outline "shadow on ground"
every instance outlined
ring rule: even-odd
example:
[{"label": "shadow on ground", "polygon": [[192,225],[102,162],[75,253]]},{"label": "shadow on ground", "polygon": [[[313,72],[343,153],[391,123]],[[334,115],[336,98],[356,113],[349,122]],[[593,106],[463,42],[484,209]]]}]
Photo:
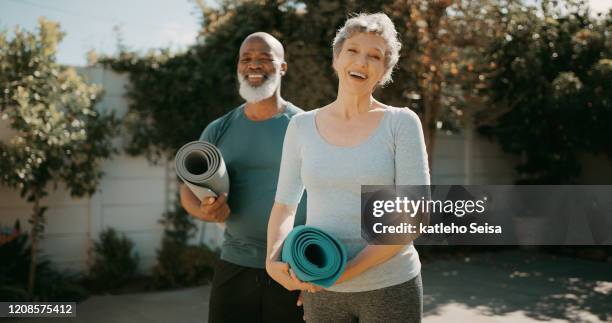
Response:
[{"label": "shadow on ground", "polygon": [[[437,260],[423,263],[424,297],[424,322],[432,323],[445,322],[464,323],[538,322],[542,321],[582,323],[589,322],[612,322],[612,263],[594,262],[554,256],[522,250],[490,253],[479,253],[464,259]],[[13,322],[30,323],[67,321],[89,323],[164,323],[168,322],[197,323],[206,322],[210,292],[210,286],[162,292],[121,295],[93,296],[77,305],[77,319],[7,319]]]},{"label": "shadow on ground", "polygon": [[424,298],[424,317],[439,315],[441,308],[448,304],[459,304],[483,316],[502,315],[520,311],[527,317],[540,321],[559,319],[574,322],[592,322],[595,317],[600,321],[612,322],[612,264],[559,257],[524,250],[480,254],[460,260],[439,260],[423,264]]}]

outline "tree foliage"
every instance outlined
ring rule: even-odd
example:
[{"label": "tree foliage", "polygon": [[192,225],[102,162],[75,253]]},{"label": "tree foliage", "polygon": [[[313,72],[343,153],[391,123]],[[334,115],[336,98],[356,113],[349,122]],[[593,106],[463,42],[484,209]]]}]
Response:
[{"label": "tree foliage", "polygon": [[112,156],[113,150],[111,143],[115,122],[112,115],[103,115],[94,109],[94,105],[101,98],[101,88],[84,82],[74,69],[62,67],[55,62],[55,53],[57,45],[63,36],[57,24],[41,19],[38,34],[16,30],[14,37],[9,40],[6,32],[0,34],[0,84],[3,94],[0,98],[0,111],[2,119],[14,130],[15,135],[7,142],[0,142],[0,149],[2,182],[23,192],[44,191],[48,182],[64,181],[73,196],[81,196],[94,193],[102,173],[99,165],[102,159]]},{"label": "tree foliage", "polygon": [[[124,51],[117,57],[105,58],[100,61],[119,71],[128,72],[132,82],[128,93],[131,103],[128,115],[132,137],[127,150],[135,154],[145,154],[152,159],[171,158],[182,144],[197,137],[208,123],[241,102],[236,90],[236,58],[243,37],[255,31],[266,31],[278,38],[285,46],[289,70],[283,81],[283,96],[306,110],[322,106],[335,99],[337,80],[331,67],[332,58],[331,43],[336,31],[352,12],[385,12],[393,19],[403,44],[393,83],[376,91],[375,96],[389,105],[408,106],[419,114],[423,123],[430,161],[435,147],[435,135],[440,130],[458,131],[466,122],[471,123],[475,114],[484,132],[497,139],[507,151],[521,155],[525,162],[517,169],[524,179],[550,183],[565,182],[579,174],[578,155],[583,151],[600,152],[610,150],[605,145],[606,132],[605,121],[609,119],[609,38],[610,18],[596,19],[589,16],[584,5],[572,0],[564,2],[562,11],[551,2],[543,1],[540,8],[526,6],[526,2],[517,0],[488,0],[466,1],[384,0],[370,1],[350,0],[328,1],[307,0],[299,1],[272,0],[244,1],[222,1],[219,9],[204,8],[202,27],[198,43],[182,53],[172,54],[164,50],[144,55]],[[577,108],[585,105],[590,107],[586,110]]]},{"label": "tree foliage", "polygon": [[[446,8],[451,5],[451,1],[395,0],[362,1],[355,0],[325,1],[309,0],[297,1],[224,1],[219,9],[204,8],[203,23],[198,44],[181,53],[173,55],[164,50],[142,55],[132,52],[123,52],[116,57],[104,57],[99,61],[118,71],[129,73],[131,83],[128,93],[131,104],[127,119],[132,136],[127,148],[130,153],[143,154],[154,160],[163,156],[170,157],[182,144],[197,137],[208,123],[241,102],[237,92],[236,75],[237,54],[242,40],[249,34],[256,31],[266,31],[278,38],[285,46],[289,70],[283,81],[282,96],[308,111],[331,102],[335,98],[337,81],[331,66],[332,58],[331,43],[337,30],[352,12],[386,12],[393,20],[404,45],[399,65],[394,76],[395,82],[377,91],[376,96],[386,103],[395,106],[410,106],[423,116],[427,114],[432,138],[439,121],[455,127],[462,108],[460,98],[472,84],[465,83],[458,87],[455,81],[475,73],[473,69],[468,71],[464,59],[475,55],[463,49],[480,43],[460,41],[475,33],[464,32],[455,34],[451,26],[458,23],[446,15]],[[457,10],[463,10],[463,16],[473,15],[475,5],[457,6]]]},{"label": "tree foliage", "polygon": [[504,14],[504,35],[496,40],[489,52],[488,58],[499,67],[491,80],[490,94],[495,108],[491,109],[494,119],[489,112],[481,118],[496,120],[482,128],[484,132],[493,136],[500,142],[505,150],[519,155],[523,158],[518,168],[522,183],[572,183],[580,173],[580,154],[587,152],[612,156],[612,147],[609,143],[612,133],[609,123],[612,118],[612,34],[612,16],[609,12],[605,17],[594,18],[582,2],[569,2],[559,7],[545,1],[540,9],[520,5],[508,7]]}]

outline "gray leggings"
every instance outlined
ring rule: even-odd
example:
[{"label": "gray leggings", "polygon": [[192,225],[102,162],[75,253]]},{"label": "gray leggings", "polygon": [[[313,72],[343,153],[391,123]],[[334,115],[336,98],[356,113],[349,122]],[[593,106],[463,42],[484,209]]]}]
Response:
[{"label": "gray leggings", "polygon": [[314,293],[304,293],[304,310],[306,322],[325,322],[353,322],[368,323],[381,322],[388,323],[399,322],[406,323],[421,322],[423,301],[423,289],[420,273],[418,276],[404,283],[376,290],[361,292],[340,292],[322,291]]}]

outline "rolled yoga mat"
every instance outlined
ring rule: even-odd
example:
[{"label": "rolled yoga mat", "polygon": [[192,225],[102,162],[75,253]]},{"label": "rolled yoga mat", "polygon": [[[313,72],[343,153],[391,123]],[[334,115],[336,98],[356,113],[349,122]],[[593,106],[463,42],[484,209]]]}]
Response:
[{"label": "rolled yoga mat", "polygon": [[290,267],[295,273],[300,280],[318,285],[324,287],[328,287],[332,286],[345,270],[347,259],[347,254],[345,248],[341,242],[331,235],[320,229],[303,225],[299,225],[294,228],[285,239],[281,255],[282,261],[288,263]]},{"label": "rolled yoga mat", "polygon": [[201,200],[207,197],[216,197],[224,193],[229,193],[229,178],[225,164],[218,148],[212,144],[204,141],[193,141],[182,146],[178,151],[175,158],[176,173],[196,196]]}]

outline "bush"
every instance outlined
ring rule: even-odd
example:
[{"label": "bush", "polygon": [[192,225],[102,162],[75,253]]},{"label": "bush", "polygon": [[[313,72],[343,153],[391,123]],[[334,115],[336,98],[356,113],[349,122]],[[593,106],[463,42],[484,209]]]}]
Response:
[{"label": "bush", "polygon": [[18,221],[15,225],[15,232],[8,238],[5,234],[0,245],[0,259],[2,259],[2,264],[0,267],[0,301],[79,301],[83,300],[88,296],[88,292],[78,284],[79,276],[65,272],[59,272],[54,269],[51,261],[44,259],[41,254],[40,260],[37,263],[37,279],[34,288],[32,298],[28,297],[27,288],[28,276],[31,260],[31,247],[28,243],[28,235],[20,232],[19,227]]},{"label": "bush", "polygon": [[139,260],[137,255],[133,250],[134,244],[124,235],[120,236],[114,229],[110,228],[100,233],[100,241],[94,243],[95,258],[88,277],[87,282],[88,286],[93,290],[102,290],[115,289],[120,287],[127,283],[132,279],[136,278]]},{"label": "bush", "polygon": [[166,238],[162,242],[162,247],[157,256],[158,262],[153,271],[152,288],[157,289],[198,286],[208,283],[212,276],[212,265],[217,255],[205,246],[189,246],[180,244]]},{"label": "bush", "polygon": [[35,292],[34,301],[65,301],[80,301],[86,299],[89,293],[81,284],[81,277],[80,275],[68,272],[59,272],[52,269],[52,265],[45,268],[38,267],[38,271],[37,280],[35,286]]},{"label": "bush", "polygon": [[192,220],[191,216],[184,211],[180,205],[175,205],[175,211],[166,212],[160,222],[165,226],[164,235],[161,248],[157,253],[157,264],[153,270],[153,275],[152,288],[156,289],[163,288],[170,288],[196,286],[209,282],[212,276],[212,265],[217,255],[205,246],[190,246],[186,243],[195,233],[196,227]]}]

